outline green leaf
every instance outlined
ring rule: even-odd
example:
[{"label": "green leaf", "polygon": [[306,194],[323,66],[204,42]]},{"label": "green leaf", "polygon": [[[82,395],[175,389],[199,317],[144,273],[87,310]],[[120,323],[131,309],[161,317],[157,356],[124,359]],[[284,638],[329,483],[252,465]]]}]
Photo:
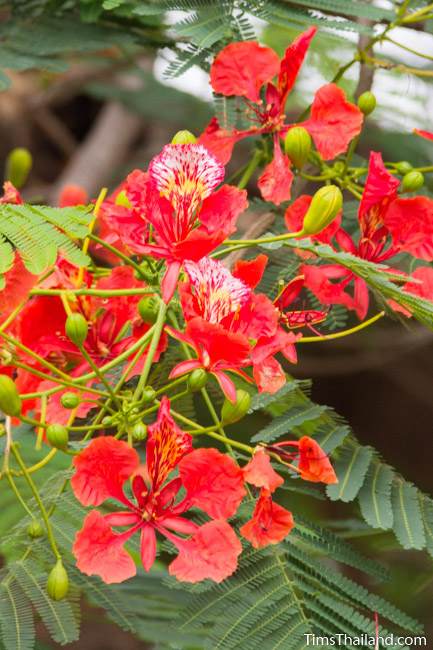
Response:
[{"label": "green leaf", "polygon": [[327,493],[331,500],[341,500],[345,502],[350,502],[356,497],[362,485],[369,466],[373,456],[373,449],[355,444],[342,447],[340,455],[335,462],[334,466],[338,479],[338,484],[327,486]]},{"label": "green leaf", "polygon": [[401,545],[405,548],[423,549],[426,543],[424,528],[418,497],[418,491],[416,487],[409,483],[397,478],[394,480],[392,492],[392,500],[394,516],[394,522],[393,529]]},{"label": "green leaf", "polygon": [[290,410],[290,412],[274,419],[271,423],[251,438],[251,442],[269,442],[274,440],[284,434],[290,433],[293,428],[306,422],[315,420],[327,410],[326,406],[314,404],[305,406],[299,406]]},{"label": "green leaf", "polygon": [[426,541],[426,547],[430,555],[433,557],[433,500],[429,497],[419,492],[420,508],[423,521],[424,525],[424,529]]},{"label": "green leaf", "polygon": [[392,527],[393,521],[393,514],[391,498],[391,490],[394,474],[393,469],[387,465],[375,460],[370,466],[367,473],[366,479],[358,495],[362,514],[364,518],[370,526],[377,528],[388,529]]},{"label": "green leaf", "polygon": [[35,642],[35,633],[34,620],[32,608],[24,592],[16,582],[12,581],[2,581],[0,588],[0,622],[1,638],[6,650],[32,650]]}]

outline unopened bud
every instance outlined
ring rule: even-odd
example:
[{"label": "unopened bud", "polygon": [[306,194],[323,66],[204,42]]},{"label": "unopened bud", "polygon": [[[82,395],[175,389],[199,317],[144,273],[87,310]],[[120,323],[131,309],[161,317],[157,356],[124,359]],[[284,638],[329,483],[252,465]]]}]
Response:
[{"label": "unopened bud", "polygon": [[158,296],[148,296],[141,299],[138,304],[138,310],[141,317],[144,322],[148,324],[152,324],[156,322],[160,306],[160,300]]},{"label": "unopened bud", "polygon": [[415,191],[419,189],[423,186],[424,182],[424,177],[422,173],[414,170],[409,172],[404,175],[402,180],[401,189],[404,192],[411,192]]},{"label": "unopened bud", "polygon": [[83,344],[87,337],[88,333],[88,324],[86,320],[82,314],[76,312],[68,315],[65,325],[65,332],[68,337],[75,345],[80,346]]},{"label": "unopened bud", "polygon": [[9,416],[18,416],[21,412],[22,404],[21,399],[16,386],[13,380],[9,376],[1,374],[0,377],[0,411]]},{"label": "unopened bud", "polygon": [[156,397],[156,391],[150,386],[148,386],[144,388],[141,398],[141,402],[144,404],[150,403],[154,401]]},{"label": "unopened bud", "polygon": [[46,431],[46,435],[47,439],[51,446],[60,449],[66,449],[69,441],[69,434],[68,429],[64,426],[60,424],[52,424],[47,427]]},{"label": "unopened bud", "polygon": [[366,116],[370,114],[375,110],[376,106],[376,98],[374,94],[370,91],[366,91],[360,95],[357,102],[358,106],[362,113]]},{"label": "unopened bud", "polygon": [[62,406],[67,409],[72,409],[76,408],[79,404],[80,400],[77,394],[72,392],[66,392],[61,396],[60,401]]},{"label": "unopened bud", "polygon": [[197,143],[197,138],[190,131],[186,130],[181,130],[176,133],[172,139],[171,144],[175,145],[192,144]]},{"label": "unopened bud", "polygon": [[10,181],[14,186],[15,188],[20,189],[25,184],[32,167],[32,154],[25,148],[18,147],[20,148],[14,148],[8,155],[6,163],[6,180]]},{"label": "unopened bud", "polygon": [[197,368],[191,372],[188,378],[188,387],[191,392],[196,392],[202,389],[206,384],[208,379],[208,375],[206,371],[201,368]]},{"label": "unopened bud", "polygon": [[285,138],[284,144],[286,153],[295,166],[299,169],[301,169],[307,161],[311,148],[311,137],[307,130],[303,127],[299,126],[300,127],[295,127],[289,130]]},{"label": "unopened bud", "polygon": [[399,174],[404,175],[411,171],[412,171],[413,168],[411,164],[407,161],[401,161],[397,163],[395,163],[395,167]]},{"label": "unopened bud", "polygon": [[133,426],[132,431],[132,438],[134,442],[139,442],[144,440],[147,436],[147,427],[144,423],[140,422],[138,422]]},{"label": "unopened bud", "polygon": [[40,522],[35,519],[34,519],[29,525],[27,529],[27,533],[32,539],[36,539],[42,537],[44,534],[44,529],[40,523]]},{"label": "unopened bud", "polygon": [[223,424],[228,424],[233,423],[243,418],[249,410],[251,402],[250,394],[246,391],[239,388],[236,392],[236,402],[234,403],[227,399],[224,402],[221,411],[221,420]]},{"label": "unopened bud", "polygon": [[342,208],[343,202],[343,197],[339,188],[334,185],[329,185],[319,189],[314,195],[303,222],[302,233],[305,235],[316,235],[326,228],[335,218]]},{"label": "unopened bud", "polygon": [[64,599],[68,592],[69,584],[68,576],[61,560],[59,559],[49,574],[47,582],[47,592],[51,599],[57,601]]}]

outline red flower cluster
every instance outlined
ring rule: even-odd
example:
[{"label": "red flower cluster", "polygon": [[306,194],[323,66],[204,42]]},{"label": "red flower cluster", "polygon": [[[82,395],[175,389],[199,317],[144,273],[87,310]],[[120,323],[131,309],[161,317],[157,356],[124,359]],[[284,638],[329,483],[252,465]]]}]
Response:
[{"label": "red flower cluster", "polygon": [[[219,583],[235,571],[242,548],[241,543],[227,520],[235,515],[246,494],[245,482],[260,489],[260,495],[251,520],[241,527],[240,533],[256,548],[278,543],[288,535],[294,524],[291,513],[272,501],[271,495],[284,481],[272,468],[269,455],[260,447],[245,468],[240,468],[232,458],[212,448],[192,449],[192,437],[178,428],[170,414],[170,402],[163,397],[156,422],[149,427],[146,449],[146,465],[142,466],[137,452],[125,443],[112,437],[95,438],[74,460],[76,471],[71,481],[74,494],[83,505],[98,506],[112,498],[127,509],[103,514],[93,509],[86,517],[82,528],[77,534],[73,549],[79,569],[89,575],[98,575],[107,583],[120,582],[136,574],[136,565],[123,546],[134,533],[140,533],[140,553],[143,566],[148,571],[154,563],[157,548],[156,532],[167,539],[178,549],[178,555],[169,567],[169,572],[181,581],[196,582],[209,578]],[[318,445],[308,437],[298,442],[283,443],[299,447],[299,473],[303,479],[330,483],[337,481],[328,459]],[[184,516],[194,507],[201,510],[212,519],[200,526]],[[131,478],[131,498],[125,492],[125,483]],[[179,471],[176,478],[168,479],[175,468]],[[121,532],[114,532],[112,527],[129,528]],[[278,455],[288,456],[278,448]],[[185,496],[178,496],[182,488]]]},{"label": "red flower cluster", "polygon": [[[296,124],[286,124],[285,107],[288,96],[293,87],[313,37],[317,31],[316,27],[311,27],[295,39],[287,49],[281,61],[271,48],[261,46],[255,42],[232,43],[220,52],[211,66],[210,81],[214,92],[227,96],[237,96],[243,98],[247,114],[250,118],[252,125],[248,130],[229,130],[222,128],[214,117],[199,140],[224,164],[229,161],[235,143],[247,137],[270,133],[273,138],[274,156],[261,175],[258,184],[264,199],[279,204],[290,199],[293,178],[290,159],[282,153],[280,141],[293,126],[303,126],[311,135],[318,151],[324,160],[332,159],[346,151],[351,140],[361,132],[363,116],[359,108],[347,101],[344,92],[336,84],[327,84],[318,90],[312,103],[310,116],[306,121]],[[276,84],[272,83],[273,77],[277,77]]]}]

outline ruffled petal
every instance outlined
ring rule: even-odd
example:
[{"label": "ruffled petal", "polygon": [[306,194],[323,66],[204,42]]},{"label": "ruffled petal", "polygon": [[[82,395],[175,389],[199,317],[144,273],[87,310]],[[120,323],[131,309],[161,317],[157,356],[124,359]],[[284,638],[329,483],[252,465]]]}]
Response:
[{"label": "ruffled petal", "polygon": [[231,185],[224,185],[204,200],[198,216],[202,224],[210,234],[217,231],[223,231],[227,237],[236,230],[236,222],[240,214],[244,212],[248,207],[247,192]]},{"label": "ruffled petal", "polygon": [[241,259],[236,262],[233,269],[233,276],[241,280],[249,287],[253,289],[259,284],[263,276],[263,274],[267,265],[268,259],[267,255],[261,254],[250,260],[243,260]]},{"label": "ruffled petal", "polygon": [[250,132],[246,131],[229,130],[221,128],[216,117],[213,117],[204,131],[199,137],[198,142],[203,145],[225,166],[230,161],[234,146],[237,142],[248,136]]},{"label": "ruffled petal", "polygon": [[362,197],[359,208],[358,216],[363,234],[366,237],[371,236],[377,228],[383,225],[385,213],[390,204],[397,198],[397,192],[399,185],[399,180],[388,171],[383,162],[381,153],[377,152],[371,152],[369,162],[368,173]]},{"label": "ruffled petal", "polygon": [[282,153],[281,147],[278,139],[275,139],[274,148],[274,155],[273,159],[265,168],[258,181],[258,186],[263,198],[278,205],[282,202],[289,200],[291,196],[291,188],[293,180],[293,174],[290,169],[291,163],[288,157]]},{"label": "ruffled petal", "polygon": [[315,96],[311,108],[311,117],[301,124],[309,131],[319,152],[325,161],[332,159],[346,151],[352,139],[361,132],[363,121],[363,115],[359,108],[346,100],[345,92],[333,83],[320,87]]},{"label": "ruffled petal", "polygon": [[299,440],[299,452],[300,456],[298,469],[300,470],[301,476],[304,480],[315,482],[322,482],[328,484],[333,484],[338,483],[338,479],[327,455],[316,441],[306,435]]},{"label": "ruffled petal", "polygon": [[295,82],[306,55],[312,39],[317,31],[317,27],[309,27],[306,31],[300,34],[286,50],[283,58],[281,61],[278,79],[278,88],[280,95],[281,104],[284,108],[285,101]]},{"label": "ruffled petal", "polygon": [[192,504],[206,512],[211,517],[215,519],[225,519],[234,515],[246,493],[244,483],[243,472],[233,459],[213,448],[199,448],[183,458],[179,464],[179,473],[188,497]]},{"label": "ruffled petal", "polygon": [[247,41],[243,42],[232,43],[223,49],[216,57],[211,67],[210,74],[210,82],[215,92],[226,96],[236,95],[245,97],[256,103],[260,101],[260,90],[264,83],[271,81],[278,73],[280,63],[277,54],[270,48],[261,46],[256,42]]},{"label": "ruffled petal", "polygon": [[91,511],[86,517],[82,528],[76,535],[73,547],[73,553],[77,561],[77,568],[87,575],[98,575],[106,584],[118,583],[133,577],[136,573],[135,563],[132,558],[123,547],[123,545],[131,532],[127,534],[115,534],[102,515],[97,511]]},{"label": "ruffled petal", "polygon": [[385,225],[391,233],[394,245],[400,249],[420,259],[427,261],[433,260],[433,200],[424,196],[410,198],[399,198],[392,202],[385,215],[384,219]]},{"label": "ruffled petal", "polygon": [[254,548],[262,548],[272,544],[276,544],[282,541],[291,531],[294,525],[292,513],[273,501],[268,490],[263,490],[256,504],[253,514],[252,519],[242,526],[240,530],[241,535],[249,541]]},{"label": "ruffled petal", "polygon": [[93,439],[88,446],[75,457],[73,461],[76,471],[71,480],[71,485],[77,499],[85,506],[100,504],[110,497],[130,505],[123,493],[122,487],[125,481],[134,474],[139,465],[139,457],[136,451],[130,447],[127,443],[110,436]]},{"label": "ruffled petal", "polygon": [[262,449],[258,449],[254,454],[251,461],[246,465],[243,468],[244,477],[245,481],[259,488],[264,488],[271,493],[284,483],[284,480],[272,467],[269,455]]},{"label": "ruffled petal", "polygon": [[234,531],[226,521],[212,521],[203,525],[190,539],[182,543],[178,557],[169,565],[169,573],[181,581],[195,583],[206,579],[210,579],[218,583],[233,574],[237,567],[237,559],[242,550],[242,546]]}]

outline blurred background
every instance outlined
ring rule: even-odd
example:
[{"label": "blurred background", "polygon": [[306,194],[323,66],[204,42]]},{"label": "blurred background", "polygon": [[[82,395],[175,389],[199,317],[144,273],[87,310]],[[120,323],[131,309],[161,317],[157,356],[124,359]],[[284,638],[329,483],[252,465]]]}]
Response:
[{"label": "blurred background", "polygon": [[[80,184],[93,197],[103,185],[113,189],[134,167],[146,168],[149,161],[180,128],[200,134],[215,111],[205,69],[194,66],[179,75],[179,55],[169,45],[176,27],[188,18],[188,12],[171,11],[164,16],[164,30],[158,13],[142,12],[140,46],[131,37],[132,29],[127,15],[113,20],[109,14],[103,28],[89,20],[77,24],[81,38],[55,30],[55,12],[47,18],[42,11],[33,21],[19,14],[10,22],[10,7],[0,7],[0,64],[2,71],[0,101],[0,165],[3,169],[8,152],[15,147],[28,147],[35,162],[23,195],[29,200],[56,204],[61,188],[69,184]],[[296,377],[313,379],[312,396],[315,402],[330,405],[350,423],[361,444],[372,444],[390,464],[425,492],[433,493],[432,453],[433,417],[433,333],[412,323],[385,321],[366,332],[337,341],[299,347],[299,363],[287,370]],[[433,130],[433,36],[424,24],[393,30],[392,41],[375,49],[375,56],[399,65],[414,66],[428,74],[414,75],[399,69],[365,69],[358,63],[353,65],[340,83],[351,96],[372,88],[379,106],[365,128],[359,146],[359,156],[367,156],[370,149],[382,151],[387,161],[409,160],[413,165],[433,165],[433,144],[412,136],[413,127]],[[393,580],[377,589],[410,614],[424,621],[433,645],[433,575],[430,561],[424,552],[402,552],[391,535],[372,533],[356,525],[357,512],[351,504],[318,502],[305,498],[304,508],[340,530],[361,549],[393,567]],[[325,29],[316,37],[288,105],[288,116],[294,119],[309,104],[316,89],[336,75],[340,66],[353,57],[362,34]],[[84,640],[69,647],[84,650],[139,649],[147,646],[103,621],[97,609],[86,609]],[[301,28],[297,25],[270,24],[256,16],[251,18],[258,37],[281,53]],[[251,143],[238,146],[226,176],[247,162]],[[241,229],[250,228],[252,221],[262,218],[255,209],[242,218]],[[40,627],[41,648],[55,647]],[[26,52],[30,61],[11,59],[11,52]],[[254,178],[248,187],[252,197],[258,195]],[[183,41],[195,40],[185,27]],[[433,181],[427,179],[426,193],[433,189]],[[392,3],[381,3],[377,6],[389,7]]]}]

